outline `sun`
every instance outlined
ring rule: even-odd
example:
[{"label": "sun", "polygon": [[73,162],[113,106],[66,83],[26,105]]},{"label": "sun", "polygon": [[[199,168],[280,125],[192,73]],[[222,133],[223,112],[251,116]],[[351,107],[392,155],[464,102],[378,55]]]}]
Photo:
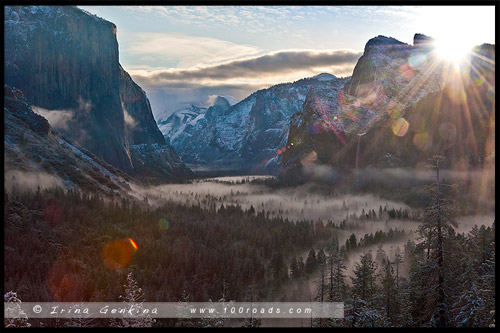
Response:
[{"label": "sun", "polygon": [[469,43],[465,43],[464,41],[460,41],[453,39],[439,39],[435,41],[435,45],[436,53],[442,58],[446,60],[450,61],[456,65],[462,62],[465,58],[471,51],[472,47]]}]

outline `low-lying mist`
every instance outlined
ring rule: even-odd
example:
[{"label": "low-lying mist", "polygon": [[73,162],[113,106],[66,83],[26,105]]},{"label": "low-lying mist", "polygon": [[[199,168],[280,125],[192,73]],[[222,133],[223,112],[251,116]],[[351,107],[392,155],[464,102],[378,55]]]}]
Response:
[{"label": "low-lying mist", "polygon": [[[292,188],[273,189],[263,185],[257,185],[246,182],[242,184],[238,182],[248,177],[220,177],[211,179],[197,180],[190,184],[168,184],[146,188],[136,185],[132,185],[133,195],[140,199],[147,197],[150,204],[159,205],[169,201],[190,205],[199,205],[208,209],[214,202],[217,209],[224,205],[238,205],[245,209],[250,209],[252,205],[256,211],[263,211],[271,216],[281,216],[293,221],[304,220],[316,220],[320,219],[324,222],[330,221],[337,223],[347,219],[347,215],[354,214],[359,215],[373,210],[378,213],[381,207],[389,209],[412,209],[402,202],[386,200],[370,194],[334,196],[316,193],[310,190],[311,185],[307,184]],[[267,176],[253,176],[253,179]]]},{"label": "low-lying mist", "polygon": [[22,191],[29,190],[36,190],[38,186],[41,190],[49,188],[54,187],[63,187],[63,181],[58,177],[54,175],[43,172],[32,172],[19,170],[15,169],[11,169],[6,171],[4,175],[4,188],[9,192],[14,189]]}]

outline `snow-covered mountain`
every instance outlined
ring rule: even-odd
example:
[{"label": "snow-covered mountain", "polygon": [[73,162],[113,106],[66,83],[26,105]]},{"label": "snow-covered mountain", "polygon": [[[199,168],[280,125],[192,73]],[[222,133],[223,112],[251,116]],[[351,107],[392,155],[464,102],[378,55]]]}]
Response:
[{"label": "snow-covered mountain", "polygon": [[159,123],[160,129],[180,154],[183,160],[193,168],[200,167],[221,170],[233,170],[241,172],[263,172],[276,174],[279,169],[281,157],[277,152],[286,145],[290,119],[293,114],[301,110],[307,94],[312,88],[322,90],[338,89],[343,86],[348,79],[340,79],[330,74],[324,73],[315,77],[278,85],[255,92],[240,102],[232,106],[224,98],[219,97],[214,105],[207,109],[199,108],[193,106],[176,112],[167,119]]},{"label": "snow-covered mountain", "polygon": [[178,110],[173,113],[166,119],[162,120],[158,119],[158,126],[160,130],[164,135],[166,140],[170,142],[178,140],[179,136],[189,135],[190,129],[196,126],[196,123],[201,120],[204,119],[207,108],[200,108],[191,104],[186,107]]},{"label": "snow-covered mountain", "polygon": [[[280,176],[292,180],[321,176],[331,168],[348,170],[358,167],[413,167],[419,163],[424,163],[434,154],[448,154],[448,163],[458,166],[473,165],[472,160],[483,160],[492,153],[484,150],[490,123],[489,118],[494,107],[488,97],[487,86],[495,86],[484,79],[491,76],[494,51],[476,50],[475,63],[484,58],[480,80],[470,80],[467,73],[450,81],[450,67],[434,51],[431,38],[416,33],[413,46],[389,37],[378,36],[368,41],[363,54],[356,65],[351,79],[341,90],[311,90],[301,111],[292,117],[287,146],[294,146],[284,152]],[[464,124],[474,124],[479,127],[473,131]],[[464,82],[457,91],[456,81]],[[474,85],[474,81],[483,83],[481,87]],[[482,66],[475,64],[476,73]],[[471,147],[471,142],[477,143],[477,148]],[[452,139],[446,136],[449,131]]]},{"label": "snow-covered mountain", "polygon": [[[133,160],[139,155],[133,151],[139,145],[153,145],[168,146],[154,119],[150,105],[145,93],[119,64],[116,28],[114,24],[73,6],[5,6],[5,83],[20,90],[36,111],[46,117],[54,128],[75,143],[87,149],[99,158],[133,176],[150,178],[151,173],[144,167],[149,159]],[[162,179],[168,179],[176,175],[188,175],[192,173],[183,163],[179,163],[177,155],[171,146],[164,149],[143,149],[156,155],[161,151],[165,153],[161,160],[169,165],[161,169],[172,172],[156,173]],[[157,165],[150,166],[158,172]]]}]

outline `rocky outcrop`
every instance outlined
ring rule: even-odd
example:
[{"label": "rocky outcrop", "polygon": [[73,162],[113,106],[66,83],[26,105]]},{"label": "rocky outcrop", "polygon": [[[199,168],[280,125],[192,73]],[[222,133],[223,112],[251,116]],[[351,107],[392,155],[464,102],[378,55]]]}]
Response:
[{"label": "rocky outcrop", "polygon": [[35,189],[38,184],[45,187],[58,186],[86,191],[98,192],[106,195],[127,197],[130,190],[129,183],[131,179],[128,175],[101,160],[97,156],[65,139],[52,130],[47,120],[34,112],[22,92],[14,88],[4,86],[4,178],[6,189],[12,185],[21,188],[27,187]]},{"label": "rocky outcrop", "polygon": [[494,124],[494,63],[494,48],[486,46],[477,50],[470,60],[476,74],[458,74],[454,80],[449,80],[450,70],[445,61],[434,54],[431,37],[416,34],[415,45],[408,45],[391,38],[379,36],[369,41],[365,48],[365,52],[356,65],[351,80],[341,89],[308,94],[302,110],[292,118],[287,144],[288,149],[284,152],[280,174],[281,178],[304,181],[328,170],[349,170],[368,167],[416,167],[435,154],[444,154],[447,158],[448,167],[461,169],[480,165],[490,156],[495,156],[491,128]]},{"label": "rocky outcrop", "polygon": [[43,117],[33,112],[33,111],[29,106],[27,101],[20,90],[4,85],[4,117],[6,113],[20,120],[34,132],[42,136],[48,136],[51,132],[50,126],[47,120]]},{"label": "rocky outcrop", "polygon": [[145,144],[165,144],[165,140],[155,121],[150,104],[145,92],[134,82],[128,73],[120,67],[119,90],[124,116],[126,130],[128,141],[130,145]]},{"label": "rocky outcrop", "polygon": [[136,174],[134,163],[130,153],[129,145],[146,144],[166,145],[165,141],[154,120],[149,103],[144,92],[120,66],[118,56],[118,45],[116,37],[116,28],[114,24],[72,6],[6,6],[5,11],[5,83],[22,90],[30,104],[40,108],[56,117],[65,113],[66,117],[63,124],[59,123],[58,131],[112,165],[132,175]]},{"label": "rocky outcrop", "polygon": [[[435,55],[427,49],[406,44],[389,37],[379,36],[368,40],[363,54],[355,66],[351,80],[345,87],[345,93],[354,97],[362,104],[373,109],[382,109],[387,102],[398,103],[404,105],[412,104],[429,92],[441,89],[441,77],[442,71],[438,62],[434,61]],[[417,41],[426,38],[417,36]]]}]

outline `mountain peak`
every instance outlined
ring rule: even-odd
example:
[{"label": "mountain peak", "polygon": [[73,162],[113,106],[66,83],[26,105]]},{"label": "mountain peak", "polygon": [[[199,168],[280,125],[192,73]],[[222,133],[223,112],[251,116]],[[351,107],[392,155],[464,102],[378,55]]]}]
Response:
[{"label": "mountain peak", "polygon": [[390,46],[397,45],[401,46],[406,44],[392,37],[388,37],[381,35],[379,35],[373,38],[372,38],[366,43],[365,48],[365,54],[369,49],[381,46]]},{"label": "mountain peak", "polygon": [[416,33],[414,36],[413,43],[414,46],[422,46],[426,47],[430,46],[435,42],[434,38],[428,36],[420,33]]},{"label": "mountain peak", "polygon": [[213,106],[217,106],[220,107],[225,110],[229,108],[230,106],[230,105],[229,101],[225,98],[221,96],[217,96],[214,101]]},{"label": "mountain peak", "polygon": [[311,78],[320,81],[329,81],[337,79],[337,77],[331,74],[327,73],[322,73],[318,75],[317,75]]}]

